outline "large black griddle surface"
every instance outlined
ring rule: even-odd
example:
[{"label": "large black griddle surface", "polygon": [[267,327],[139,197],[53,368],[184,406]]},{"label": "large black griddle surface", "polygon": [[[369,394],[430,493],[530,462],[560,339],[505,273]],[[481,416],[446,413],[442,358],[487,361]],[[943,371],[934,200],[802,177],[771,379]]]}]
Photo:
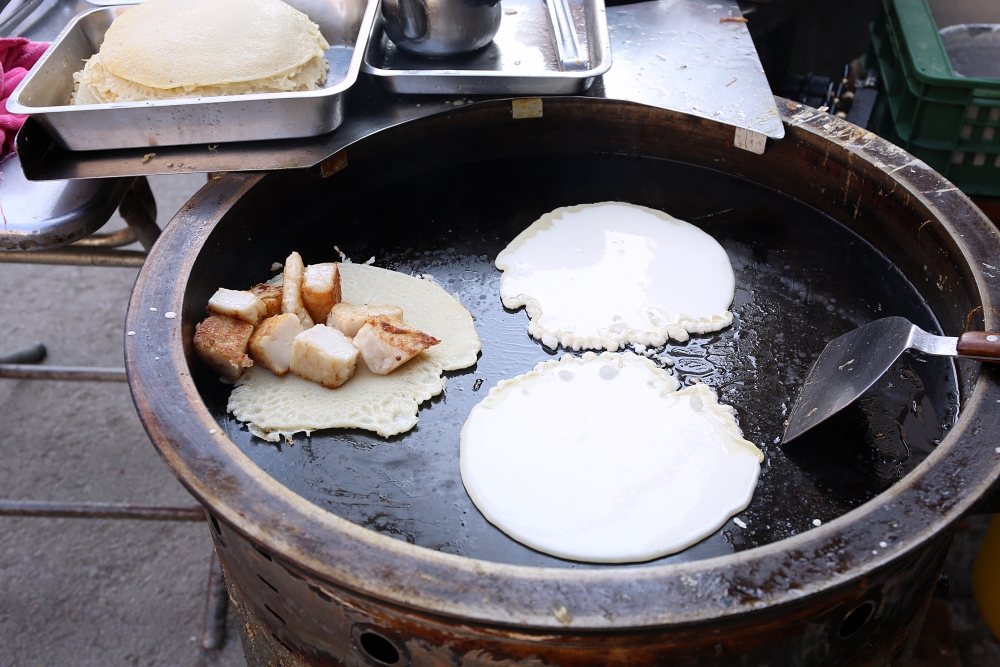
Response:
[{"label": "large black griddle surface", "polygon": [[622,156],[580,155],[445,166],[377,186],[353,182],[295,226],[309,230],[298,247],[307,263],[336,260],[335,244],[357,262],[375,256],[375,265],[408,273],[430,273],[448,292],[457,292],[474,316],[484,349],[476,367],[449,374],[446,392],[421,407],[417,428],[388,440],[361,430],[326,430],[276,446],[254,437],[224,410],[229,390],[204,371],[195,373],[203,398],[231,439],[268,474],[309,501],[362,526],[426,548],[499,562],[550,567],[604,567],[560,560],[522,546],[488,523],[466,495],[459,472],[459,432],[470,410],[499,381],[528,371],[537,363],[565,353],[547,349],[527,335],[527,315],[504,310],[498,296],[499,273],[491,262],[513,237],[541,215],[559,206],[614,200],[650,206],[696,224],[717,239],[727,251],[736,273],[735,322],[727,330],[666,346],[683,383],[704,382],[716,390],[722,402],[734,405],[744,435],[766,452],[759,483],[750,506],[738,515],[746,529],[729,520],[722,529],[685,551],[653,562],[662,563],[702,559],[770,543],[812,528],[814,520],[828,521],[875,497],[926,457],[956,415],[959,394],[952,360],[907,355],[855,406],[785,449],[778,445],[786,418],[811,363],[831,338],[879,317],[898,314],[935,333],[940,327],[919,294],[884,255],[840,224],[800,202],[730,175],[667,161]]}]

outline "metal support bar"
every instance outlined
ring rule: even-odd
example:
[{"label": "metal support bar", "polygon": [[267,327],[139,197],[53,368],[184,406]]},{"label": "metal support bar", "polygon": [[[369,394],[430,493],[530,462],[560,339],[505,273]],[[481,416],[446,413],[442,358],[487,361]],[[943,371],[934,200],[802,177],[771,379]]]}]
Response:
[{"label": "metal support bar", "polygon": [[84,381],[109,381],[126,382],[127,378],[125,369],[90,367],[38,366],[23,364],[0,364],[0,378],[43,380]]},{"label": "metal support bar", "polygon": [[154,197],[147,180],[145,176],[139,176],[135,180],[119,206],[119,213],[126,222],[146,251],[150,250],[162,231],[156,223],[156,215],[157,211]]},{"label": "metal support bar", "polygon": [[205,521],[204,509],[199,505],[188,507],[152,506],[140,505],[101,503],[61,503],[37,501],[0,500],[0,516],[60,518],[127,519],[162,521]]},{"label": "metal support bar", "polygon": [[201,641],[202,648],[206,650],[220,650],[224,645],[228,604],[229,599],[223,576],[223,572],[217,554],[213,548],[208,583]]},{"label": "metal support bar", "polygon": [[109,248],[125,246],[135,242],[137,238],[135,230],[130,227],[107,233],[95,233],[77,241],[73,245],[77,247],[104,247]]},{"label": "metal support bar", "polygon": [[44,345],[37,341],[28,346],[0,356],[0,365],[11,364],[31,364],[39,362],[45,358],[47,351]]},{"label": "metal support bar", "polygon": [[134,250],[119,250],[103,247],[83,247],[72,245],[55,249],[26,252],[14,251],[0,252],[0,262],[36,264],[53,264],[137,268],[141,267],[146,257],[146,252]]}]

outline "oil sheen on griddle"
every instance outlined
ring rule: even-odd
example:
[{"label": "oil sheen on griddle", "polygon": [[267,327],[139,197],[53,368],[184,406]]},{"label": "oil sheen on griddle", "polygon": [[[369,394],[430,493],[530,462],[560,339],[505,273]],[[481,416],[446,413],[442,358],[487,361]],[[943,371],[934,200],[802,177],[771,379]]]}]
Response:
[{"label": "oil sheen on griddle", "polygon": [[784,422],[811,364],[829,339],[879,317],[898,314],[937,334],[940,328],[917,291],[881,253],[834,220],[780,194],[724,174],[670,162],[625,156],[590,155],[449,165],[374,189],[344,170],[330,186],[341,189],[337,211],[317,211],[311,225],[316,235],[300,244],[306,263],[336,259],[335,244],[359,262],[373,255],[378,266],[433,276],[449,292],[456,292],[473,315],[484,347],[477,366],[449,375],[445,393],[422,405],[416,429],[388,440],[362,431],[322,431],[277,447],[254,438],[224,412],[227,389],[217,382],[198,381],[209,408],[241,449],[274,478],[315,504],[358,524],[411,543],[455,554],[507,563],[556,567],[607,567],[567,562],[535,551],[512,540],[486,521],[467,496],[459,474],[459,432],[469,412],[497,382],[527,372],[537,363],[565,352],[547,349],[528,336],[526,313],[506,311],[500,303],[494,257],[520,232],[541,215],[561,206],[604,201],[623,201],[656,208],[698,225],[724,245],[737,275],[732,327],[664,348],[681,382],[707,382],[736,412],[745,437],[763,450],[766,457],[752,503],[738,517],[745,528],[731,521],[713,535],[682,552],[652,562],[661,563],[707,558],[763,545],[812,529],[814,519],[826,523],[876,496],[925,458],[956,417],[958,398],[954,364],[951,359],[905,356],[859,403],[821,429],[784,449],[779,444]]}]

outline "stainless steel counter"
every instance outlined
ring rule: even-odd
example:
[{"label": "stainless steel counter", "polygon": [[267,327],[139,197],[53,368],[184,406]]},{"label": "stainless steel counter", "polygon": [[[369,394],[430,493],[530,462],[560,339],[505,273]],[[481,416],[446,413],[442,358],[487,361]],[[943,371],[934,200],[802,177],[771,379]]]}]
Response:
[{"label": "stainless steel counter", "polygon": [[[608,8],[607,15],[611,36],[613,64],[609,72],[598,78],[584,96],[618,99],[675,110],[733,125],[735,145],[759,152],[763,150],[766,136],[777,140],[783,136],[781,121],[745,23],[727,21],[741,16],[736,0],[658,0]],[[344,124],[329,134],[306,139],[95,151],[69,151],[59,148],[37,124],[29,120],[18,136],[18,148],[26,177],[31,180],[98,178],[173,173],[301,168],[316,166],[356,141],[388,127],[494,97],[418,96],[387,93],[363,75],[349,93]],[[68,0],[45,0],[13,33],[44,40],[57,33],[76,12],[91,6],[87,3]]]}]

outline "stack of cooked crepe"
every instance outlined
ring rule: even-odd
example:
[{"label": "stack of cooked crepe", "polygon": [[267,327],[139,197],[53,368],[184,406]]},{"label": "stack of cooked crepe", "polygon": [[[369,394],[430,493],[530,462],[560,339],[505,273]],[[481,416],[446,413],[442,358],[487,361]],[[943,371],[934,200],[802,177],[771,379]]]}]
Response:
[{"label": "stack of cooked crepe", "polygon": [[71,103],[77,105],[195,97],[315,90],[323,84],[329,68],[323,52],[329,47],[318,26],[305,15],[279,0],[148,0],[120,15],[108,30],[98,53],[91,57],[81,71],[74,74],[76,84]]}]

